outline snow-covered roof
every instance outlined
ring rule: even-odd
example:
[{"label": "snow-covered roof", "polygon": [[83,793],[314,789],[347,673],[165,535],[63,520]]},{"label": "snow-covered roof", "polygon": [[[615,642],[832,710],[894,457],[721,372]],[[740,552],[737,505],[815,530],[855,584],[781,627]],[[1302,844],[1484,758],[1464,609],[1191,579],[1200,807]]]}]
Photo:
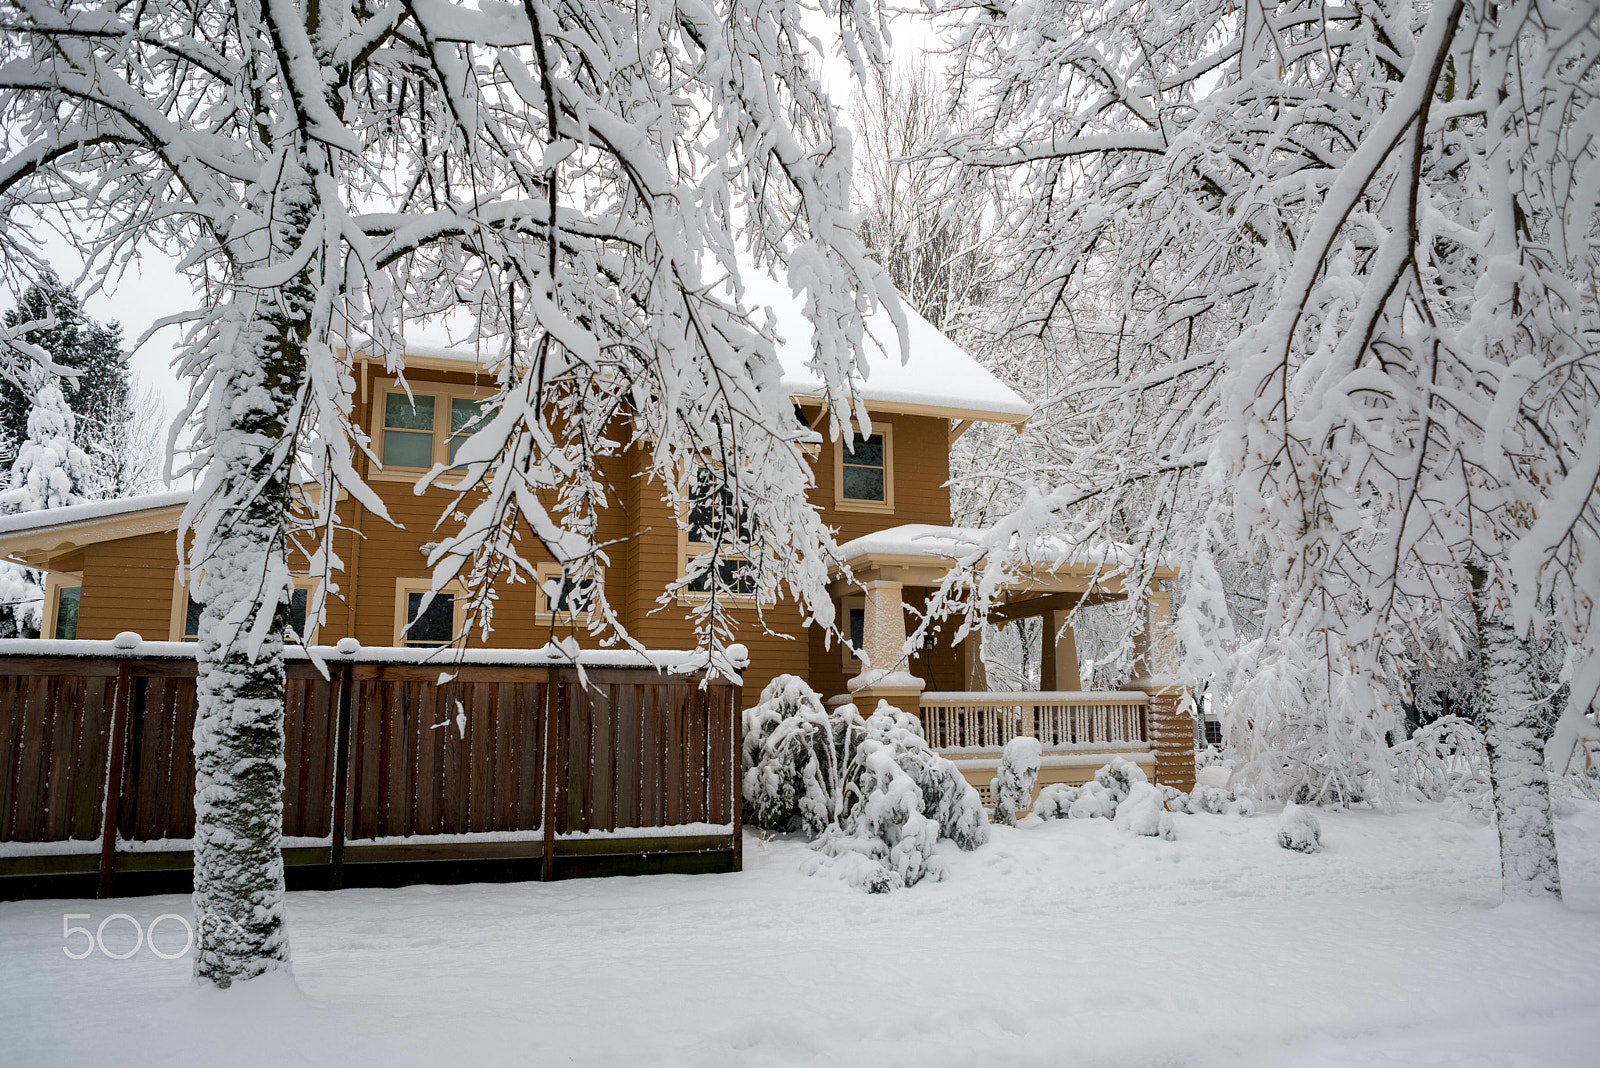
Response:
[{"label": "snow-covered roof", "polygon": [[111,519],[136,513],[182,506],[187,503],[191,495],[191,490],[173,490],[116,499],[96,501],[60,508],[19,513],[0,517],[0,536],[47,528]]},{"label": "snow-covered roof", "polygon": [[[890,314],[880,306],[867,320],[868,333],[862,354],[868,373],[858,384],[860,396],[872,406],[891,411],[934,414],[991,422],[1019,423],[1032,415],[1031,405],[907,304],[901,302],[907,322],[909,358],[903,361],[899,336]],[[822,381],[809,366],[814,328],[804,314],[803,305],[786,284],[762,270],[748,268],[742,273],[745,306],[771,308],[778,340],[777,355],[782,368],[782,382],[796,398],[822,396]],[[406,329],[405,351],[408,357],[478,363],[485,345],[461,340],[471,335],[471,324],[463,320],[455,324],[443,321]]]},{"label": "snow-covered roof", "polygon": [[[983,547],[992,536],[991,532],[979,529],[919,524],[905,524],[870,533],[840,545],[841,556],[847,563],[870,556],[895,556],[928,558],[944,561],[953,561],[969,556]],[[1040,537],[1023,556],[1030,564],[1048,567],[1121,565],[1133,562],[1128,546],[1097,540],[1090,542],[1074,542],[1062,537]]]},{"label": "snow-covered roof", "polygon": [[[859,385],[860,396],[867,402],[898,409],[930,408],[961,413],[965,417],[998,422],[1017,422],[1032,416],[1032,406],[905,302],[901,303],[907,322],[909,356],[904,360],[897,330],[888,311],[880,307],[867,319],[868,336],[863,347],[869,374]],[[761,271],[745,271],[746,303],[771,307],[780,343],[776,351],[783,370],[783,383],[795,396],[821,396],[822,381],[807,364],[812,355],[813,326],[804,316],[802,303],[785,284]]]}]

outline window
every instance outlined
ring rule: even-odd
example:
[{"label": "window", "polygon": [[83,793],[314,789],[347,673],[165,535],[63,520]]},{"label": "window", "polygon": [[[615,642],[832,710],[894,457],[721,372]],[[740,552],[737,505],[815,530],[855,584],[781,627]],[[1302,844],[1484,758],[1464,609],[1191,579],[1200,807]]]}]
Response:
[{"label": "window", "polygon": [[[173,620],[169,635],[171,641],[197,642],[200,617],[205,604],[193,596],[189,585],[185,580],[185,571],[181,566],[177,571],[173,604]],[[309,595],[317,579],[306,574],[292,577],[294,584],[290,593],[288,607],[288,625],[301,643],[310,644],[315,637],[317,626],[306,627],[309,604]],[[287,630],[284,636],[286,641],[296,641]]]},{"label": "window", "polygon": [[454,640],[454,595],[445,592],[435,593],[429,601],[427,591],[415,591],[407,593],[407,619],[411,622],[404,628],[404,644],[408,646],[441,646],[449,644]]},{"label": "window", "polygon": [[465,592],[459,583],[453,582],[434,596],[424,609],[423,603],[431,589],[431,581],[427,578],[402,578],[396,580],[394,645],[410,647],[443,647],[456,644],[464,638],[465,610]]},{"label": "window", "polygon": [[1203,723],[1205,742],[1209,745],[1219,747],[1223,744],[1223,738],[1222,725],[1219,720],[1211,719],[1206,719]]},{"label": "window", "polygon": [[873,433],[865,437],[853,432],[850,449],[843,442],[836,444],[835,493],[837,508],[848,511],[888,512],[893,510],[893,449],[892,426],[875,422]]},{"label": "window", "polygon": [[713,588],[713,575],[718,577],[722,588],[740,596],[754,596],[757,588],[754,572],[744,555],[729,543],[748,542],[752,534],[747,510],[741,507],[735,517],[733,492],[714,469],[701,468],[694,477],[694,484],[689,488],[683,537],[683,573],[687,574],[691,560],[713,550],[719,538],[723,543],[713,571],[710,567],[694,577],[688,588],[691,593],[708,594]]},{"label": "window", "polygon": [[864,607],[848,609],[849,631],[848,660],[852,662],[859,662],[860,658],[858,652],[864,645]]},{"label": "window", "polygon": [[451,417],[450,436],[447,443],[448,459],[452,465],[455,461],[457,452],[461,444],[480,429],[489,420],[490,414],[484,410],[484,402],[473,400],[469,398],[453,397],[451,401]]},{"label": "window", "polygon": [[420,395],[409,397],[403,392],[389,392],[386,397],[382,461],[385,467],[403,467],[426,468],[432,467],[435,412],[435,401],[432,396]]},{"label": "window", "polygon": [[41,636],[64,640],[74,640],[77,636],[78,612],[81,599],[81,577],[74,575],[69,576],[51,572],[46,575]]},{"label": "window", "polygon": [[[538,566],[537,575],[539,584],[538,597],[538,612],[545,615],[554,615],[564,618],[571,618],[588,615],[591,605],[592,597],[588,590],[579,591],[578,584],[565,576],[559,565],[551,563]],[[546,588],[549,583],[555,583],[558,590],[553,602]]]},{"label": "window", "polygon": [[[488,422],[493,413],[486,410],[487,400],[439,390],[409,395],[401,389],[389,389],[382,392],[382,437],[380,455],[383,467],[390,479],[412,480],[410,472],[430,469],[438,461],[452,466],[462,444]],[[374,472],[379,478],[385,477],[383,472]]]},{"label": "window", "polygon": [[186,642],[194,642],[198,640],[198,631],[203,607],[203,603],[197,601],[191,593],[186,593],[186,608],[184,629],[182,639]]}]

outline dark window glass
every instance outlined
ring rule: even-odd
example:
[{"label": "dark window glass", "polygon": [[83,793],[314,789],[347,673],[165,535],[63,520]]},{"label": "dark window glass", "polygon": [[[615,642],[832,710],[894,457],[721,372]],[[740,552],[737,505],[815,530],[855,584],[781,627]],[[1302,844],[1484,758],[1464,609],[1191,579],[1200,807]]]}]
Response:
[{"label": "dark window glass", "polygon": [[557,585],[557,593],[551,602],[553,611],[558,614],[576,614],[588,611],[590,599],[587,595],[587,591],[580,592],[577,583],[568,579],[565,575],[555,575],[545,580],[547,601],[549,599],[548,586],[553,583]]},{"label": "dark window glass", "polygon": [[843,454],[841,495],[843,499],[886,502],[886,478],[884,442],[882,434],[874,434],[866,438],[856,434],[853,439],[853,450]]},{"label": "dark window glass", "polygon": [[[723,588],[729,592],[744,595],[753,595],[756,591],[755,577],[747,562],[741,558],[719,558],[716,565],[716,570],[720,577]],[[710,569],[696,576],[690,584],[689,588],[692,592],[709,593],[712,587]]]},{"label": "dark window glass", "polygon": [[695,476],[695,484],[691,487],[687,521],[687,541],[697,544],[710,544],[717,540],[719,528],[722,532],[724,544],[736,538],[749,542],[752,532],[747,509],[741,509],[738,518],[739,528],[736,534],[728,513],[734,508],[731,487],[723,483],[719,472],[703,469]]},{"label": "dark window glass", "polygon": [[861,649],[864,643],[864,608],[851,608],[849,612],[849,631],[852,660],[859,660],[856,650]]},{"label": "dark window glass", "polygon": [[1214,746],[1222,746],[1222,729],[1220,721],[1207,719],[1204,723],[1204,734],[1207,744]]},{"label": "dark window glass", "polygon": [[76,638],[79,605],[81,596],[81,587],[63,587],[58,588],[57,619],[54,638],[64,640],[71,640]]},{"label": "dark window glass", "polygon": [[186,620],[183,641],[197,641],[201,612],[204,606],[191,595],[187,595]]},{"label": "dark window glass", "polygon": [[295,588],[291,594],[289,604],[289,625],[293,632],[303,640],[306,636],[306,618],[308,606],[308,590],[301,588]]},{"label": "dark window glass", "polygon": [[404,634],[405,644],[409,646],[433,646],[450,644],[455,638],[454,628],[453,596],[447,593],[436,594],[425,610],[421,609],[426,592],[412,592],[408,595],[408,617],[411,621]]}]

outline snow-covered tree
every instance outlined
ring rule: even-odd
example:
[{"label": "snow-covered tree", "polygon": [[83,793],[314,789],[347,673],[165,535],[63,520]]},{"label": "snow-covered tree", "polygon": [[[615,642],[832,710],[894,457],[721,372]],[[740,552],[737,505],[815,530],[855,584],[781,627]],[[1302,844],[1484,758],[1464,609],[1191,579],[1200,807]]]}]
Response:
[{"label": "snow-covered tree", "polygon": [[[0,514],[14,514],[69,506],[83,501],[83,491],[92,476],[92,462],[75,441],[75,416],[53,376],[41,376],[35,380],[25,438],[18,445],[6,489],[0,493]],[[9,563],[0,565],[0,601],[12,636],[39,636],[44,592],[40,574]]]},{"label": "snow-covered tree", "polygon": [[[1600,396],[1595,258],[1600,166],[1588,132],[1594,121],[1600,27],[1590,0],[1463,0],[1421,6],[1400,0],[1169,3],[1143,0],[1099,6],[1049,0],[966,9],[957,68],[980,121],[943,143],[950,160],[1013,195],[1003,231],[1015,268],[1015,324],[1043,337],[1071,317],[1110,327],[1117,344],[1092,348],[1070,381],[1084,429],[1074,477],[1026,498],[994,529],[987,567],[1047,529],[1131,541],[1140,570],[1163,555],[1199,575],[1221,545],[1273,565],[1264,625],[1270,643],[1338,648],[1353,692],[1377,692],[1410,642],[1435,634],[1456,650],[1474,636],[1485,656],[1483,713],[1492,739],[1507,892],[1559,891],[1535,716],[1546,695],[1530,690],[1529,643],[1557,631],[1567,643],[1570,696],[1551,753],[1570,751],[1600,684],[1600,573],[1592,561],[1600,531],[1600,439],[1591,428]],[[1373,709],[1337,703],[1338,721],[1353,726]]]},{"label": "snow-covered tree", "polygon": [[59,385],[48,379],[37,384],[27,423],[27,434],[18,447],[7,488],[0,496],[0,513],[10,514],[59,508],[79,503],[84,499],[84,489],[92,474],[92,464],[88,456],[75,440],[76,418]]},{"label": "snow-covered tree", "polygon": [[[202,294],[187,324],[181,367],[193,384],[188,422],[198,489],[182,520],[200,601],[196,859],[197,973],[221,985],[288,965],[280,858],[283,652],[290,544],[301,546],[322,580],[308,611],[316,619],[340,569],[327,537],[339,522],[337,485],[369,512],[387,514],[353,464],[369,443],[351,424],[350,349],[375,351],[402,373],[405,335],[421,321],[460,326],[500,385],[488,421],[457,454],[459,519],[432,554],[435,584],[464,581],[477,625],[492,626],[493,584],[537,579],[519,536],[537,541],[591,597],[600,627],[622,630],[605,600],[594,518],[610,501],[597,457],[635,446],[668,496],[696,469],[723,483],[714,546],[683,580],[709,591],[694,616],[713,668],[728,670],[729,590],[752,585],[765,602],[785,589],[824,627],[834,615],[825,587],[831,537],[808,502],[810,429],[796,423],[774,359],[770,322],[741,303],[740,271],[749,263],[787,278],[816,327],[813,358],[836,433],[849,417],[865,315],[894,296],[857,238],[848,204],[851,141],[817,80],[800,7],[730,0],[619,5],[601,0],[524,0],[520,3],[166,0],[107,9],[54,0],[27,0],[1,15],[0,111],[8,136],[0,169],[0,265],[40,267],[30,224],[40,210],[59,211],[101,273],[152,245],[180,254]],[[824,3],[857,70],[883,57],[881,32],[869,8]],[[737,575],[718,565],[735,552],[748,562]],[[311,471],[319,492],[301,494],[298,473]]]},{"label": "snow-covered tree", "polygon": [[948,175],[919,154],[948,122],[938,78],[923,59],[875,76],[870,86],[855,99],[850,113],[857,137],[853,183],[854,199],[862,213],[861,235],[886,270],[901,296],[932,324],[966,342],[974,317],[986,304],[998,265],[989,242],[990,196],[972,182],[952,187]]},{"label": "snow-covered tree", "polygon": [[[91,459],[94,474],[80,488],[90,498],[121,496],[137,490],[121,474],[131,461],[125,454],[129,438],[136,434],[130,381],[119,323],[98,323],[85,316],[77,294],[48,269],[24,290],[15,307],[5,313],[5,323],[13,328],[26,322],[50,324],[27,332],[23,336],[49,353],[54,363],[73,372],[58,381],[75,417],[75,439]],[[35,399],[26,381],[17,384],[0,378],[0,434],[12,459],[28,433],[28,420]]]}]

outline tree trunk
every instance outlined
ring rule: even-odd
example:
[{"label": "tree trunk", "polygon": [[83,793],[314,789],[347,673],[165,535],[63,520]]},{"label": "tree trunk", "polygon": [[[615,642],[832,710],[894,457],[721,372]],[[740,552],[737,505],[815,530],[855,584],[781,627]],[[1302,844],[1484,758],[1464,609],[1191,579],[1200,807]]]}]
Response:
[{"label": "tree trunk", "polygon": [[1536,690],[1537,671],[1529,646],[1495,610],[1482,573],[1474,571],[1474,608],[1479,634],[1481,661],[1479,715],[1484,729],[1500,848],[1503,892],[1508,896],[1560,898],[1560,881],[1548,780],[1544,759],[1542,701]]},{"label": "tree trunk", "polygon": [[[195,974],[221,987],[271,971],[287,971],[289,954],[284,915],[284,875],[281,851],[284,765],[284,667],[282,630],[287,621],[287,603],[268,576],[284,574],[291,459],[271,452],[294,429],[290,422],[306,371],[304,345],[312,293],[309,268],[283,288],[257,292],[236,288],[237,326],[215,357],[223,365],[211,403],[214,432],[206,501],[195,524],[200,599],[198,704],[194,735],[196,761],[194,907],[197,942]],[[301,241],[313,211],[315,192],[309,181],[289,173],[271,193],[272,223],[270,261],[283,262]],[[252,652],[251,630],[261,611],[273,614],[270,632]]]}]

